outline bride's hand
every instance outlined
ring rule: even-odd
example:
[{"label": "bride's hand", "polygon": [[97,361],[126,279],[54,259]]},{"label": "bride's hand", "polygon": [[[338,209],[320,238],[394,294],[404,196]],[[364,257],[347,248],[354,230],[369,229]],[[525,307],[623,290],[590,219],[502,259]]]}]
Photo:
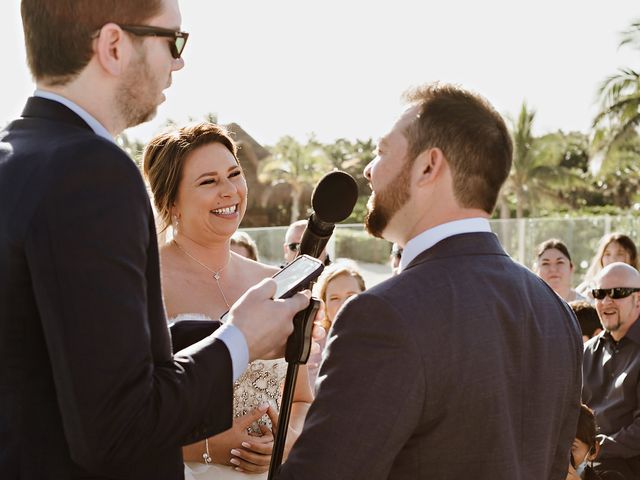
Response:
[{"label": "bride's hand", "polygon": [[[260,473],[265,472],[269,469],[274,443],[274,437],[271,430],[260,423],[261,436],[252,436],[250,441],[242,442],[242,448],[231,450],[233,457],[231,461],[237,466],[236,471],[252,473]],[[269,411],[273,408],[269,406]]]},{"label": "bride's hand", "polygon": [[[301,432],[295,429],[289,424],[287,429],[287,433],[283,453],[283,460],[287,459],[289,451],[290,451]],[[272,431],[269,431],[267,428],[260,425],[260,427],[263,432],[263,438],[267,435],[272,435],[272,438],[274,438],[278,429],[279,415],[278,413],[271,405],[267,411],[267,412],[272,424]],[[248,445],[243,444],[244,449],[250,451],[259,452],[263,451],[262,446],[253,446],[250,441]]]},{"label": "bride's hand", "polygon": [[210,453],[214,463],[227,465],[236,467],[240,467],[244,470],[257,473],[267,471],[270,460],[270,453],[266,458],[253,458],[258,463],[252,464],[250,462],[239,463],[234,453],[245,443],[249,442],[254,443],[261,443],[270,442],[272,447],[273,441],[266,438],[253,436],[248,433],[248,429],[253,423],[261,418],[268,411],[269,405],[265,403],[257,408],[244,415],[234,419],[232,428],[222,433],[209,438],[208,440]]}]

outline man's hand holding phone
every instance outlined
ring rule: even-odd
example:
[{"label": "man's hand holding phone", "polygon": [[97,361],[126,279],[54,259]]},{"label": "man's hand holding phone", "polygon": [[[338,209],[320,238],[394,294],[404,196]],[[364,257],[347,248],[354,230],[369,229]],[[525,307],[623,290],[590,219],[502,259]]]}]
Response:
[{"label": "man's hand holding phone", "polygon": [[309,290],[299,292],[286,299],[273,299],[277,286],[275,280],[271,278],[264,280],[250,289],[234,304],[229,312],[229,322],[241,330],[248,345],[250,361],[260,358],[275,358],[284,356],[284,349],[287,338],[293,331],[293,324],[292,319],[295,314],[308,306],[311,294]]},{"label": "man's hand holding phone", "polygon": [[[229,312],[229,321],[241,330],[248,344],[250,361],[260,358],[279,358],[283,356],[286,340],[293,331],[293,318],[296,313],[306,308],[309,304],[310,294],[309,290],[297,291],[303,288],[307,288],[310,282],[316,279],[324,268],[322,262],[306,255],[301,255],[285,268],[277,273],[270,279],[266,279],[250,289],[234,304]],[[314,328],[313,337],[317,340],[322,338],[325,333],[322,329]]]}]

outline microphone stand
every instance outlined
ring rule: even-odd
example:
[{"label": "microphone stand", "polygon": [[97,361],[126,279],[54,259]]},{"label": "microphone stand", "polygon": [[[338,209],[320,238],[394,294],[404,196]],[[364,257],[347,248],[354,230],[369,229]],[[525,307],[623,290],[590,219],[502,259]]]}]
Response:
[{"label": "microphone stand", "polygon": [[268,480],[273,480],[282,462],[287,432],[299,366],[306,364],[310,353],[313,325],[313,321],[320,305],[320,301],[312,297],[309,305],[305,310],[298,312],[294,318],[294,331],[288,339],[285,352],[285,359],[288,363],[279,417],[268,475]]},{"label": "microphone stand", "polygon": [[[336,223],[345,220],[351,213],[358,197],[357,183],[347,172],[333,171],[323,177],[314,190],[311,201],[314,212],[310,217],[300,243],[299,254],[306,254],[318,259],[332,234]],[[288,365],[280,413],[268,476],[268,480],[273,480],[282,461],[292,402],[299,365],[306,364],[310,352],[313,322],[321,302],[313,297],[307,309],[298,313],[294,318],[294,331],[287,341],[285,357]],[[335,203],[337,197],[341,202]]]}]

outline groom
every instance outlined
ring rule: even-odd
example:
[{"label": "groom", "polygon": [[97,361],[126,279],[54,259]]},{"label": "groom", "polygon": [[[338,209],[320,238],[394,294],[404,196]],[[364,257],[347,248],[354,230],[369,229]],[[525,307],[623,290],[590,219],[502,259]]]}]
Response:
[{"label": "groom", "polygon": [[564,479],[567,474],[571,444],[575,435],[580,402],[582,344],[577,324],[568,306],[540,279],[510,259],[491,232],[488,221],[512,162],[512,144],[503,120],[485,99],[455,86],[437,84],[424,86],[408,94],[409,107],[379,144],[378,155],[363,172],[373,188],[366,224],[369,233],[404,246],[399,275],[351,299],[337,316],[328,343],[328,353],[318,376],[317,396],[309,412],[303,431],[280,472],[279,480],[473,479],[477,480]]},{"label": "groom", "polygon": [[170,85],[172,73],[185,66],[181,56],[188,35],[180,30],[181,16],[176,0],[22,0],[22,13],[28,59],[38,90],[28,101],[22,116],[0,133],[0,476],[3,480],[93,478],[149,480],[183,478],[181,447],[230,428],[232,419],[232,385],[251,359],[260,358],[273,349],[281,349],[292,330],[292,315],[309,303],[302,293],[286,301],[274,302],[275,283],[271,280],[252,290],[231,309],[229,324],[180,355],[173,356],[161,295],[156,231],[146,188],[135,165],[112,139],[126,128],[150,119],[164,98],[162,91]]}]

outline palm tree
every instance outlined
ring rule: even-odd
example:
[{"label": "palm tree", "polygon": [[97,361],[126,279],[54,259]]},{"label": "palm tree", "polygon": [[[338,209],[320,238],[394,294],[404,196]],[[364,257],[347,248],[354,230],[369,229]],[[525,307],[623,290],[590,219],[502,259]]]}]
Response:
[{"label": "palm tree", "polygon": [[139,140],[130,138],[125,132],[121,132],[116,138],[116,142],[134,161],[140,170],[142,171],[142,156],[145,145]]},{"label": "palm tree", "polygon": [[284,182],[290,186],[292,204],[290,221],[292,223],[300,218],[300,206],[303,193],[316,184],[318,180],[332,168],[331,164],[320,144],[312,137],[304,146],[290,136],[286,136],[281,138],[273,149],[271,157],[263,162],[260,176],[261,182],[273,185]]},{"label": "palm tree", "polygon": [[544,198],[554,201],[563,200],[561,193],[562,189],[572,185],[581,180],[577,173],[560,165],[564,154],[563,142],[558,140],[559,135],[553,134],[538,138],[533,137],[532,129],[536,112],[523,102],[518,118],[510,121],[513,144],[513,161],[511,171],[502,192],[500,201],[502,216],[508,196],[515,200],[516,218],[523,218],[525,210],[533,213]]},{"label": "palm tree", "polygon": [[341,138],[330,144],[323,145],[323,149],[331,162],[333,167],[344,171],[353,176],[358,185],[359,195],[368,197],[371,191],[368,182],[363,174],[364,168],[376,157],[376,143],[371,139],[351,141],[347,139]]},{"label": "palm tree", "polygon": [[[598,96],[601,104],[599,112],[593,122],[594,134],[592,144],[594,152],[594,170],[598,171],[604,161],[609,160],[609,152],[636,131],[640,121],[640,72],[629,68],[623,68],[616,74],[610,76],[603,81],[598,90]],[[620,47],[627,45],[640,51],[640,19],[634,21],[628,29],[622,32],[621,36]]]}]

